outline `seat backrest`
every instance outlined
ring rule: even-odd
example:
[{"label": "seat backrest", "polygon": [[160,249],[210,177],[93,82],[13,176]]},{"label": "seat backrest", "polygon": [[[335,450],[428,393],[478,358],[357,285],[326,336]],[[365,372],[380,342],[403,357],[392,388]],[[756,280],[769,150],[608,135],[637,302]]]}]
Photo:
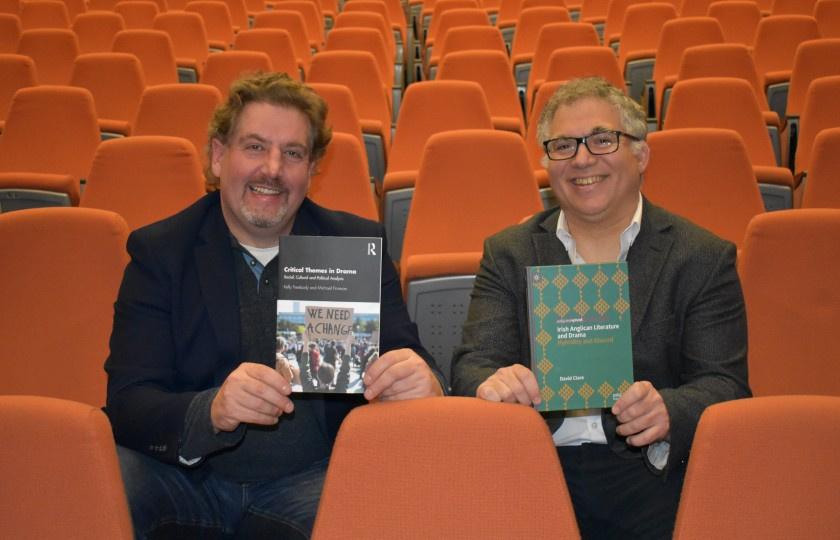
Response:
[{"label": "seat backrest", "polygon": [[435,18],[430,26],[428,35],[425,42],[425,48],[426,52],[431,52],[430,47],[436,47],[440,45],[448,30],[458,27],[478,25],[490,26],[490,21],[486,12],[482,9],[477,7],[471,8],[455,8],[444,11]]},{"label": "seat backrest", "polygon": [[699,16],[703,16],[707,15],[709,6],[715,0],[682,0],[680,6],[679,15],[680,17]]},{"label": "seat backrest", "polygon": [[[677,540],[699,538],[729,537],[778,538],[825,538],[833,536],[840,525],[840,515],[835,510],[840,504],[840,492],[837,488],[838,477],[829,445],[840,443],[840,431],[826,426],[835,426],[840,419],[840,398],[824,396],[798,396],[788,395],[729,401],[712,405],[703,412],[696,430],[679,507],[674,536]],[[788,359],[791,364],[801,365],[810,359],[800,353]],[[820,449],[814,452],[813,435],[820,432]],[[797,464],[790,467],[779,467],[781,463]]]},{"label": "seat backrest", "polygon": [[825,38],[801,43],[797,48],[791,73],[790,84],[788,95],[786,111],[787,116],[802,115],[809,86],[816,78],[840,75],[840,38]]},{"label": "seat backrest", "polygon": [[13,14],[19,17],[21,10],[21,0],[0,0],[0,13],[6,13]]},{"label": "seat backrest", "polygon": [[201,83],[214,86],[218,89],[221,95],[226,95],[232,82],[248,74],[252,74],[260,71],[265,72],[272,71],[271,60],[267,54],[259,51],[239,50],[231,50],[229,51],[219,51],[208,56],[201,77]]},{"label": "seat backrest", "polygon": [[300,81],[302,77],[302,64],[299,60],[291,35],[288,31],[276,28],[251,28],[238,32],[234,40],[233,50],[262,52],[269,56],[274,71],[287,73],[293,79]]},{"label": "seat backrest", "polygon": [[204,20],[208,39],[212,47],[219,50],[229,50],[233,42],[235,34],[233,21],[231,17],[230,10],[226,3],[215,0],[192,0],[187,2],[184,8],[185,11],[198,13]]},{"label": "seat backrest", "polygon": [[[425,144],[420,162],[403,244],[401,269],[412,255],[436,253],[481,252],[485,238],[504,228],[519,223],[521,219],[542,210],[543,206],[522,137],[506,131],[491,130],[463,129],[432,134]],[[458,235],[448,234],[447,231],[458,230]]]},{"label": "seat backrest", "polygon": [[286,30],[291,36],[297,58],[304,70],[304,74],[307,75],[311,64],[312,54],[305,27],[305,22],[302,15],[293,11],[268,11],[258,13],[254,18],[252,29],[272,28]]},{"label": "seat backrest", "polygon": [[840,209],[840,184],[837,180],[837,172],[840,168],[840,126],[819,131],[813,142],[807,167],[808,177],[801,204],[801,208],[835,208]]},{"label": "seat backrest", "polygon": [[670,4],[663,2],[650,2],[631,5],[627,9],[621,31],[621,38],[618,53],[619,63],[622,73],[626,73],[626,65],[629,60],[641,57],[654,58],[664,23],[677,18],[676,9]]},{"label": "seat backrest", "polygon": [[113,320],[113,306],[128,258],[125,248],[128,232],[125,220],[115,213],[102,210],[63,207],[59,208],[38,208],[0,214],[0,240],[5,252],[13,255],[0,258],[0,277],[4,283],[3,308],[8,315],[0,327],[0,339],[4,349],[0,382],[0,394],[23,394],[49,396],[78,401],[98,407],[104,406],[106,395],[106,376],[103,365],[109,351],[108,343]]},{"label": "seat backrest", "polygon": [[572,22],[568,10],[558,6],[540,6],[521,10],[516,26],[517,30],[512,41],[510,56],[514,62],[521,62],[532,56],[536,48],[539,29],[546,24],[558,22]]},{"label": "seat backrest", "polygon": [[146,87],[142,66],[135,55],[126,53],[104,52],[79,55],[76,59],[69,85],[85,88],[90,91],[93,96],[98,118],[118,120],[130,123],[134,121],[142,94]]},{"label": "seat backrest", "polygon": [[0,142],[0,172],[18,171],[69,175],[79,181],[87,176],[94,153],[100,142],[100,134],[93,97],[89,91],[78,87],[43,85],[19,89],[13,97]]},{"label": "seat backrest", "polygon": [[162,84],[176,83],[179,81],[176,61],[171,39],[167,33],[161,30],[141,29],[129,29],[118,32],[115,36],[112,48],[113,52],[131,53],[137,57],[143,67],[144,77],[147,85],[152,86]]},{"label": "seat backrest", "polygon": [[[131,519],[110,424],[104,413],[92,405],[45,397],[0,395],[0,430],[16,435],[4,444],[0,474],[5,479],[0,494],[4,517],[0,524],[0,536],[7,538],[57,538],[71,535],[87,538],[108,538],[116,540],[128,540],[133,538]],[[28,357],[11,358],[4,355],[4,359],[24,364],[29,364]],[[49,518],[45,520],[44,509],[49,509]]]},{"label": "seat backrest", "polygon": [[66,5],[63,2],[55,0],[27,0],[21,4],[20,19],[24,30],[40,28],[56,28],[69,29],[71,22]]},{"label": "seat backrest", "polygon": [[776,160],[770,137],[769,137],[759,104],[752,87],[743,79],[724,77],[704,77],[679,81],[675,84],[668,108],[668,114],[663,126],[664,130],[675,129],[708,127],[736,130],[743,140],[752,164],[762,166],[776,166]]},{"label": "seat backrest", "polygon": [[107,52],[111,51],[113,40],[117,32],[125,29],[124,19],[118,13],[103,11],[89,11],[76,16],[73,21],[72,28],[78,39],[81,54],[97,52]]},{"label": "seat backrest", "polygon": [[656,48],[659,44],[659,37],[662,32],[662,27],[666,22],[677,18],[677,11],[672,5],[665,2],[642,2],[637,4],[629,5],[624,13],[624,20],[621,27],[621,42],[618,48],[618,62],[623,73],[628,59],[643,55],[652,58],[656,53]]},{"label": "seat backrest", "polygon": [[335,19],[333,29],[341,28],[354,27],[372,28],[378,30],[382,35],[388,50],[392,57],[396,58],[396,43],[394,39],[390,25],[383,16],[379,13],[363,11],[340,12]]},{"label": "seat backrest", "polygon": [[594,24],[603,24],[605,21],[609,6],[609,0],[581,0],[580,4],[579,21]]},{"label": "seat backrest", "polygon": [[764,89],[764,77],[758,73],[750,48],[745,45],[733,43],[717,43],[711,44],[691,46],[684,50],[677,75],[677,81],[705,77],[733,77],[746,80],[751,86],[762,110],[769,111],[769,106]]},{"label": "seat backrest", "polygon": [[427,0],[423,2],[422,17],[422,26],[418,23],[418,34],[417,38],[420,43],[425,43],[428,38],[434,35],[434,32],[439,22],[435,22],[443,13],[452,9],[471,8],[480,8],[478,0],[434,0],[430,2]]},{"label": "seat backrest", "polygon": [[166,135],[186,138],[192,142],[203,164],[205,160],[205,147],[208,138],[207,130],[215,108],[222,102],[222,96],[215,86],[200,84],[175,84],[152,86],[145,90],[141,98],[133,128],[133,136],[148,135]]},{"label": "seat backrest", "polygon": [[17,52],[20,35],[22,31],[22,27],[19,16],[13,14],[0,11],[0,54],[11,54]]},{"label": "seat backrest", "polygon": [[643,193],[650,201],[690,220],[741,248],[749,220],[756,215],[764,212],[764,207],[746,147],[736,131],[712,128],[686,128],[654,132],[649,135],[650,161],[644,174]]},{"label": "seat backrest", "polygon": [[788,71],[792,69],[796,49],[801,42],[820,38],[819,30],[816,20],[812,16],[798,15],[779,15],[771,17],[764,17],[759,21],[753,46],[754,56],[757,68],[763,74],[779,71]]},{"label": "seat backrest", "polygon": [[[264,1],[260,0],[245,0],[245,4],[249,19],[253,20],[257,13],[263,12],[267,9],[267,5]],[[169,0],[170,3],[174,0]]]},{"label": "seat backrest", "polygon": [[389,92],[385,84],[381,79],[380,71],[373,54],[369,52],[340,50],[341,51],[322,51],[313,57],[307,82],[321,82],[347,85],[354,97],[360,121],[371,120],[381,124],[381,134],[384,139],[386,148],[390,147],[390,138],[392,119]]},{"label": "seat backrest", "polygon": [[329,107],[327,118],[327,124],[332,126],[333,132],[340,132],[354,135],[364,149],[364,142],[361,125],[353,96],[349,88],[343,84],[320,83],[309,82],[307,85],[326,101]]},{"label": "seat backrest", "polygon": [[127,137],[104,141],[97,150],[80,203],[80,207],[97,208],[118,213],[125,219],[131,231],[174,214],[190,205],[205,194],[204,179],[196,149],[190,141],[177,137],[148,135]]},{"label": "seat backrest", "polygon": [[166,32],[170,37],[176,61],[181,58],[193,60],[200,71],[211,51],[203,18],[198,13],[182,11],[167,11],[156,16],[153,22],[153,29]]},{"label": "seat backrest", "polygon": [[646,2],[649,0],[612,0],[609,5],[603,28],[603,44],[608,45],[620,41],[623,24],[627,8],[632,5]]},{"label": "seat backrest", "polygon": [[498,28],[488,25],[468,25],[453,27],[446,31],[442,38],[434,48],[428,61],[429,67],[437,67],[442,57],[453,52],[472,50],[489,50],[501,52],[507,56],[507,48],[501,33]]},{"label": "seat backrest", "polygon": [[305,22],[310,45],[316,52],[322,50],[325,36],[325,22],[322,14],[316,3],[303,0],[283,0],[273,3],[273,9],[277,11],[282,11],[286,10],[298,12],[303,16]]},{"label": "seat backrest", "polygon": [[21,33],[17,53],[29,56],[35,62],[39,84],[66,85],[69,81],[75,59],[79,52],[78,40],[73,30],[67,29],[46,28],[25,30]]},{"label": "seat backrest", "polygon": [[385,39],[379,31],[371,28],[353,27],[332,28],[327,37],[324,44],[324,51],[341,50],[351,50],[368,51],[372,53],[377,61],[382,81],[387,85],[395,84],[394,65],[394,58],[390,53],[385,43]]},{"label": "seat backrest", "polygon": [[483,89],[494,124],[497,128],[510,129],[524,136],[524,120],[515,82],[506,53],[496,50],[479,50],[454,51],[446,54],[441,63],[435,80],[465,80],[477,82]]},{"label": "seat backrest", "polygon": [[399,0],[352,0],[344,4],[342,12],[363,11],[368,11],[380,14],[390,23],[392,28],[399,31],[403,44],[407,44],[407,25],[404,11]]},{"label": "seat backrest", "polygon": [[430,136],[439,132],[460,129],[493,129],[491,115],[484,93],[479,84],[471,81],[453,80],[416,82],[407,87],[403,100],[395,131],[388,164],[388,172],[401,171],[416,171],[420,165],[422,150]]},{"label": "seat backrest", "polygon": [[114,8],[114,12],[119,14],[123,17],[126,29],[152,29],[154,19],[160,12],[160,8],[156,2],[147,0],[120,0]]},{"label": "seat backrest", "polygon": [[[371,404],[354,409],[342,424],[330,462],[313,533],[314,540],[368,536],[374,526],[383,536],[400,536],[409,531],[418,538],[441,536],[454,538],[491,537],[511,527],[510,516],[515,516],[517,535],[523,538],[575,538],[579,536],[562,470],[546,424],[533,408],[460,397],[446,397]],[[515,490],[497,488],[501,485],[528,485],[528,497]],[[348,501],[354,501],[353,511],[347,512]],[[423,500],[436,502],[430,505],[417,505]]]},{"label": "seat backrest", "polygon": [[496,26],[500,28],[511,27],[515,27],[522,9],[523,0],[500,0],[498,11],[496,17]]},{"label": "seat backrest", "polygon": [[658,119],[661,113],[667,77],[677,77],[683,52],[690,46],[725,42],[720,24],[715,18],[702,16],[704,17],[681,17],[668,21],[663,25],[656,53],[653,74],[655,89],[655,104]]},{"label": "seat backrest", "polygon": [[318,166],[319,172],[313,176],[308,195],[317,204],[336,210],[345,211],[378,222],[378,207],[374,198],[364,147],[355,136],[347,133],[334,132],[324,157]]},{"label": "seat backrest", "polygon": [[28,56],[15,54],[0,54],[0,73],[4,74],[0,79],[0,122],[4,122],[8,114],[14,93],[21,88],[36,86],[37,82],[36,68],[34,62]]},{"label": "seat backrest", "polygon": [[545,74],[545,80],[570,80],[574,78],[580,78],[594,76],[601,76],[611,84],[626,92],[627,88],[623,74],[620,69],[616,55],[610,48],[601,46],[579,46],[564,48],[557,50],[551,54]]},{"label": "seat backrest", "polygon": [[821,37],[828,38],[836,38],[840,37],[840,1],[836,0],[817,0],[815,5],[813,14],[817,21]]},{"label": "seat backrest", "polygon": [[813,15],[816,0],[773,0],[770,14],[771,16],[780,15],[789,15],[793,14],[804,15]]},{"label": "seat backrest", "polygon": [[824,340],[840,322],[840,292],[833,283],[834,269],[838,259],[838,237],[840,233],[840,209],[797,209],[772,212],[756,217],[749,225],[738,266],[744,292],[748,320],[750,385],[754,395],[803,394],[840,395],[840,372],[836,368],[836,359],[840,357],[840,347],[834,340]]},{"label": "seat backrest", "polygon": [[565,81],[549,81],[544,83],[540,86],[534,99],[533,112],[528,116],[525,140],[530,162],[533,170],[537,178],[538,184],[541,188],[545,188],[549,187],[548,177],[546,168],[542,162],[545,152],[543,145],[537,139],[537,128],[540,116],[547,103],[550,98]]},{"label": "seat backrest", "polygon": [[82,13],[86,13],[88,9],[86,0],[60,0],[66,7],[71,24],[75,17]]},{"label": "seat backrest", "polygon": [[542,26],[539,30],[528,79],[525,113],[528,116],[531,106],[527,98],[531,96],[536,87],[535,83],[540,80],[544,80],[552,52],[562,48],[576,46],[596,46],[600,44],[597,32],[592,25],[575,23],[553,23]]},{"label": "seat backrest", "polygon": [[228,7],[231,16],[231,20],[237,33],[246,29],[250,26],[248,11],[244,0],[223,0]]},{"label": "seat backrest", "polygon": [[751,0],[727,0],[712,2],[709,6],[706,14],[718,20],[721,25],[726,43],[739,43],[751,47],[753,46],[759,22],[762,17],[761,11],[757,3]]},{"label": "seat backrest", "polygon": [[836,75],[816,78],[809,84],[800,120],[800,131],[796,149],[795,164],[795,173],[800,175],[805,173],[811,158],[815,137],[824,130],[840,126],[840,105],[837,100],[840,95],[840,72]]}]

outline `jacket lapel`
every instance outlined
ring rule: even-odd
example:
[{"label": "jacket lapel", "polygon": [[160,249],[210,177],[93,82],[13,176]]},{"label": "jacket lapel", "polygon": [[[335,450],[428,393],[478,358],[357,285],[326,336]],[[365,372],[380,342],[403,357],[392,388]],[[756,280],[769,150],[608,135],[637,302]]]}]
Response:
[{"label": "jacket lapel", "polygon": [[571,263],[569,256],[565,248],[556,235],[556,228],[560,212],[558,208],[555,211],[549,214],[547,218],[540,223],[538,231],[533,234],[533,244],[536,255],[536,265],[540,266],[557,265],[567,265]]},{"label": "jacket lapel", "polygon": [[631,312],[631,331],[633,337],[637,335],[642,321],[645,315],[669,251],[673,242],[673,238],[669,231],[671,225],[665,214],[657,207],[652,205],[645,199],[643,203],[643,209],[641,229],[628,253],[628,258],[630,279],[629,283]]},{"label": "jacket lapel", "polygon": [[200,286],[210,321],[219,340],[224,357],[238,359],[240,355],[241,326],[233,258],[230,236],[219,206],[209,212],[199,234],[199,241],[194,249],[194,253]]}]

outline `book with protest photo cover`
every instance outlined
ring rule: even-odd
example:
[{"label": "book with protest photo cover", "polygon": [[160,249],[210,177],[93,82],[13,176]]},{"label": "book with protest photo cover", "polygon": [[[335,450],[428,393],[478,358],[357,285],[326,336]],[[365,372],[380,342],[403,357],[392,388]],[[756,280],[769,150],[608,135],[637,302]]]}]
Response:
[{"label": "book with protest photo cover", "polygon": [[291,381],[293,392],[342,393],[361,393],[365,390],[362,379],[366,367],[378,358],[380,319],[382,238],[307,236],[281,236],[279,247],[279,293],[276,312],[277,332],[276,367],[281,374]]},{"label": "book with protest photo cover", "polygon": [[626,262],[528,267],[528,297],[531,356],[531,367],[538,381],[542,400],[535,408],[540,411],[557,411],[579,409],[609,408],[633,382],[632,348],[630,315],[629,278]]}]

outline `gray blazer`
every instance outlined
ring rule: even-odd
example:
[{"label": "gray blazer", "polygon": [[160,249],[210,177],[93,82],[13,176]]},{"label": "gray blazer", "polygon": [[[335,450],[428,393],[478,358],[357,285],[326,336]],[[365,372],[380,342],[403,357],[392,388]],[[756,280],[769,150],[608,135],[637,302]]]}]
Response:
[{"label": "gray blazer", "polygon": [[[699,417],[705,408],[713,403],[750,396],[747,371],[747,330],[744,300],[735,264],[736,246],[685,220],[644,200],[641,228],[628,254],[634,375],[636,381],[649,380],[662,395],[670,417],[670,452],[666,471],[687,459]],[[453,394],[475,396],[478,386],[499,368],[517,363],[529,366],[530,350],[527,317],[526,266],[570,264],[570,257],[555,233],[560,209],[550,209],[487,239],[463,332],[462,345],[455,350],[452,364]],[[646,459],[646,453],[633,449],[615,434],[616,419],[604,408],[604,426],[608,443],[619,455]]]}]

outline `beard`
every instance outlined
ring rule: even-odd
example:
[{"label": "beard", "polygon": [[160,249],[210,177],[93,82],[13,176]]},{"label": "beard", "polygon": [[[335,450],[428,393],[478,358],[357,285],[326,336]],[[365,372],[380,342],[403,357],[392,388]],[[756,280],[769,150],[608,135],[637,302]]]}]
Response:
[{"label": "beard", "polygon": [[267,229],[275,227],[281,223],[288,214],[290,209],[288,198],[290,194],[289,190],[282,181],[278,182],[263,182],[265,186],[279,191],[281,196],[285,197],[286,201],[281,207],[272,213],[265,210],[258,210],[248,205],[243,199],[240,203],[240,210],[245,220],[250,224],[256,227]]}]

